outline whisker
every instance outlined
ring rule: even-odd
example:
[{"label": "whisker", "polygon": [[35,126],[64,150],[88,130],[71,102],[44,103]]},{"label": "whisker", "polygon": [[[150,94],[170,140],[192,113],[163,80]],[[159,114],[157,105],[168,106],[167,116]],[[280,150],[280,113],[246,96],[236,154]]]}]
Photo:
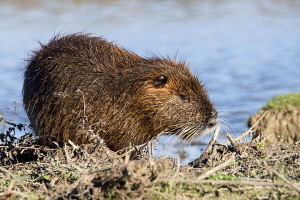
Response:
[{"label": "whisker", "polygon": [[223,112],[219,112],[218,115],[220,117],[227,116],[231,116],[231,114]]},{"label": "whisker", "polygon": [[[170,129],[164,132],[168,135],[168,140],[166,140],[166,144],[164,150],[168,151],[167,150],[171,151],[170,147],[175,146],[176,146],[177,150],[178,148],[183,149],[188,146],[190,146],[193,140],[199,137],[204,134],[208,134],[203,130],[208,131],[209,129],[206,130],[205,127],[201,126],[198,124],[186,124],[185,126],[181,126],[181,128],[177,128],[180,127],[179,125],[173,125],[174,129]],[[220,119],[218,123],[220,124],[224,124],[225,127],[227,127],[226,123],[230,124],[224,119]],[[210,130],[213,131],[213,130],[214,129]]]},{"label": "whisker", "polygon": [[227,132],[236,133],[235,129],[233,127],[229,121],[224,118],[219,118],[218,121],[217,125],[218,124],[222,126],[220,127],[224,127],[227,131]]}]

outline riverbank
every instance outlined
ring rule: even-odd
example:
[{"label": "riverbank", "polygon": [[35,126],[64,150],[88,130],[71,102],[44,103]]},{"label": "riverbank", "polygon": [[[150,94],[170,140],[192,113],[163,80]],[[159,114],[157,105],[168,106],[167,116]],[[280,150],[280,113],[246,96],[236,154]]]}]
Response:
[{"label": "riverbank", "polygon": [[[298,199],[300,195],[300,145],[291,145],[280,143],[264,144],[258,141],[247,143],[239,143],[244,137],[250,133],[251,129],[239,138],[233,138],[228,134],[228,142],[219,145],[214,141],[218,134],[217,130],[206,150],[199,158],[185,166],[180,166],[180,160],[162,157],[154,159],[148,154],[141,154],[137,160],[129,160],[129,153],[117,154],[106,148],[102,141],[90,145],[78,146],[70,144],[60,148],[46,148],[36,144],[30,133],[21,138],[19,142],[9,146],[0,146],[0,157],[0,199],[200,199],[207,199],[211,198],[220,199]],[[152,149],[151,144],[148,144],[148,149]]]}]

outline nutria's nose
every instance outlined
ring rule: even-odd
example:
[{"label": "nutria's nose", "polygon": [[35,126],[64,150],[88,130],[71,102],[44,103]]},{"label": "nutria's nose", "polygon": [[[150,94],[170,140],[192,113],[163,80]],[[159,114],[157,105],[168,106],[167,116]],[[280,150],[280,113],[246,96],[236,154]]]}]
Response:
[{"label": "nutria's nose", "polygon": [[207,128],[208,126],[208,128],[212,128],[217,124],[217,120],[218,118],[216,113],[213,114],[213,115],[208,122]]}]

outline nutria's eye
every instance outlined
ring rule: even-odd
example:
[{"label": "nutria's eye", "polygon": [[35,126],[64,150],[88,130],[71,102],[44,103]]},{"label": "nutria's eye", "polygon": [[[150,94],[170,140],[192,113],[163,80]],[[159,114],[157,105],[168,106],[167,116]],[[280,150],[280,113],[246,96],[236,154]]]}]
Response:
[{"label": "nutria's eye", "polygon": [[183,101],[187,103],[190,102],[189,96],[188,98],[186,95],[180,94],[179,96],[182,100]]},{"label": "nutria's eye", "polygon": [[162,75],[158,76],[158,77],[154,79],[154,86],[158,88],[160,88],[165,87],[163,86],[167,83],[168,77],[165,75]]}]

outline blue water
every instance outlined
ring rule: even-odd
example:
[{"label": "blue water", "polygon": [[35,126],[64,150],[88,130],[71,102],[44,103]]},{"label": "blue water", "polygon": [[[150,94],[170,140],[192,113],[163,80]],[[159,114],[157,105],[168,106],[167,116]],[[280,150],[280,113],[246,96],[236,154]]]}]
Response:
[{"label": "blue water", "polygon": [[[165,0],[141,1],[137,0],[127,1],[123,0],[109,1],[41,1],[37,0],[27,1],[17,1],[1,0],[0,6],[0,115],[4,115],[7,120],[13,120],[17,122],[28,122],[22,108],[21,96],[22,84],[22,76],[26,62],[32,51],[39,48],[37,41],[45,43],[57,33],[66,34],[76,32],[85,32],[92,33],[96,36],[102,36],[142,56],[161,55],[177,56],[177,58],[186,60],[192,70],[204,83],[212,100],[223,118],[229,121],[233,134],[237,135],[247,130],[246,122],[250,115],[255,113],[263,104],[275,95],[299,91],[300,75],[300,2],[291,0],[287,1],[265,0],[267,1],[249,0],[240,1],[228,0],[181,1]],[[166,139],[160,139],[157,155],[171,155],[176,156],[176,145],[166,144]],[[184,162],[190,161],[199,155],[199,146],[187,146],[186,149],[188,157]],[[199,138],[199,141],[208,142],[210,137]],[[163,151],[165,145],[170,152]],[[223,127],[223,133],[228,131]],[[0,131],[6,130],[1,126]]]}]

